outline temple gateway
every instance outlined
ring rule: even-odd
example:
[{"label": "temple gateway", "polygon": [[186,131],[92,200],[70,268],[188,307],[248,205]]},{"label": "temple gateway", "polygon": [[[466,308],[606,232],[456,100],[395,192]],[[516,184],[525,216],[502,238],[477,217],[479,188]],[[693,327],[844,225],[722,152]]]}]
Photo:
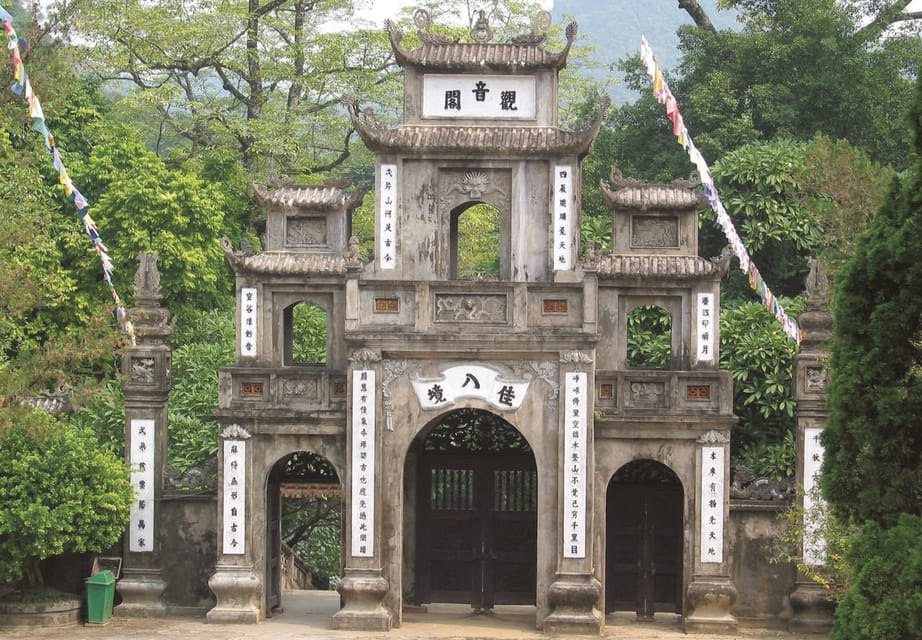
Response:
[{"label": "temple gateway", "polygon": [[[256,190],[267,217],[265,250],[258,254],[223,245],[236,277],[237,315],[236,363],[220,370],[218,480],[207,580],[209,621],[258,623],[282,603],[280,501],[299,487],[286,474],[294,455],[324,460],[343,499],[341,608],[330,621],[335,629],[386,631],[401,625],[404,608],[438,602],[464,603],[481,612],[503,604],[533,605],[536,628],[559,634],[599,634],[607,612],[627,610],[647,619],[663,611],[683,616],[686,630],[733,630],[739,615],[777,617],[781,599],[759,602],[759,592],[792,591],[795,577],[790,568],[779,585],[765,585],[732,555],[757,534],[731,519],[729,449],[733,394],[730,373],[719,368],[720,281],[728,265],[697,256],[698,211],[707,204],[691,183],[643,184],[613,173],[602,189],[613,223],[611,253],[580,244],[581,165],[599,130],[609,102],[600,100],[593,118],[577,131],[558,128],[558,79],[577,31],[571,24],[561,52],[544,47],[549,15],[541,14],[533,32],[499,45],[483,19],[472,29],[474,44],[461,44],[432,32],[426,11],[416,12],[421,44],[409,50],[395,26],[389,23],[390,43],[404,73],[404,122],[395,128],[381,127],[355,97],[347,102],[354,126],[375,157],[375,248],[370,261],[360,261],[350,220],[362,197],[331,187]],[[183,596],[170,591],[170,538],[182,516],[161,492],[169,354],[164,341],[166,317],[141,295],[151,326],[125,365],[129,452],[136,480],[151,488],[134,511],[125,550],[122,611],[157,612]],[[492,214],[499,240],[491,273],[470,273],[463,257],[471,210]],[[655,369],[636,359],[627,340],[637,312],[652,314],[667,331],[666,352]],[[326,350],[319,357],[301,352],[302,317],[307,312],[326,318]],[[133,365],[145,365],[152,374],[134,376]]]}]

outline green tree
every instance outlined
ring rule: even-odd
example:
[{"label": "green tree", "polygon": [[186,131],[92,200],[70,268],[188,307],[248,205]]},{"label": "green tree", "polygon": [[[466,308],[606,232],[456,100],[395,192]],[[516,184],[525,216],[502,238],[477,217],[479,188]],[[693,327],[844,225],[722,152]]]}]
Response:
[{"label": "green tree", "polygon": [[886,201],[840,273],[835,298],[835,339],[832,346],[829,423],[823,435],[827,452],[823,471],[824,491],[836,510],[859,521],[873,520],[890,527],[900,513],[922,514],[922,373],[920,369],[922,337],[922,257],[918,240],[922,225],[922,83],[912,109],[915,153],[913,163],[904,178],[895,182]]},{"label": "green tree", "polygon": [[392,70],[395,66],[383,29],[359,29],[344,33],[334,27],[354,20],[352,0],[319,3],[307,0],[210,0],[194,3],[109,0],[76,4],[82,38],[88,39],[87,59],[99,75],[135,89],[124,98],[135,114],[146,113],[151,139],[170,146],[184,146],[192,155],[215,146],[230,145],[238,150],[247,169],[257,175],[300,176],[328,172],[348,160],[353,139],[351,125],[339,105],[340,96],[352,92],[394,109],[397,92]]}]

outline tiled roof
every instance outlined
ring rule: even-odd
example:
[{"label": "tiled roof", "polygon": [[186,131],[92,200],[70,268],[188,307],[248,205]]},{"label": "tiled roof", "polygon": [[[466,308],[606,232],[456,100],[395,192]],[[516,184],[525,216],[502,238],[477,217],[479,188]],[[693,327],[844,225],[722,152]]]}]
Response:
[{"label": "tiled roof", "polygon": [[350,203],[350,199],[354,198],[355,194],[345,192],[341,189],[327,186],[307,187],[290,187],[271,190],[264,190],[254,185],[254,191],[259,202],[264,207],[271,206],[288,209],[310,208],[315,209],[337,209],[345,206]]},{"label": "tiled roof", "polygon": [[607,183],[602,181],[602,193],[605,204],[612,209],[644,210],[657,209],[699,209],[707,206],[707,199],[703,194],[697,193],[688,188],[671,185],[640,185],[624,187],[613,192]]},{"label": "tiled roof", "polygon": [[524,153],[557,154],[569,153],[583,155],[589,151],[598,129],[594,126],[580,132],[569,132],[553,127],[469,126],[458,126],[402,125],[393,129],[367,127],[358,120],[354,120],[358,131],[368,147],[374,151],[391,151],[406,153],[440,151],[456,153],[478,152],[488,150],[492,154],[516,155]]},{"label": "tiled roof", "polygon": [[459,43],[448,41],[441,42],[425,33],[419,33],[425,43],[412,50],[404,49],[401,45],[403,35],[392,22],[388,22],[389,38],[397,60],[401,66],[415,66],[431,71],[514,71],[548,69],[561,69],[565,67],[569,51],[576,34],[576,25],[572,22],[566,29],[567,43],[561,52],[551,52],[536,44],[507,43]]},{"label": "tiled roof", "polygon": [[672,279],[694,279],[706,276],[717,275],[721,272],[719,266],[715,263],[697,256],[630,255],[606,255],[601,258],[598,264],[598,273],[600,278],[641,277],[647,279],[655,278]]},{"label": "tiled roof", "polygon": [[236,273],[254,273],[276,275],[336,275],[345,273],[345,262],[342,256],[300,253],[287,251],[283,252],[269,251],[250,256],[246,256],[239,253],[228,253],[225,249],[225,254],[229,262]]}]

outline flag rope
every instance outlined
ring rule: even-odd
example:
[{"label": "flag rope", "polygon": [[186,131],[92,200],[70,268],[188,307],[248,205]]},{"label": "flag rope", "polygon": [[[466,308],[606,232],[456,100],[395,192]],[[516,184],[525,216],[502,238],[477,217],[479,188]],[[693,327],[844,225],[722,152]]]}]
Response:
[{"label": "flag rope", "polygon": [[647,74],[652,83],[655,97],[665,108],[667,116],[674,127],[672,131],[678,142],[687,152],[691,161],[697,168],[702,185],[709,204],[715,213],[719,224],[739,261],[741,270],[747,275],[750,286],[760,297],[762,303],[781,325],[786,335],[799,345],[801,340],[801,332],[796,320],[788,316],[777,297],[770,290],[750,256],[737,231],[729,214],[723,206],[709,168],[700,151],[695,147],[686,127],[676,100],[670,90],[652,49],[645,37],[641,35],[641,59],[646,67]]},{"label": "flag rope", "polygon": [[87,200],[72,183],[55,142],[54,138],[47,126],[39,98],[34,92],[22,59],[20,40],[12,24],[12,15],[0,6],[0,15],[8,40],[8,47],[12,53],[14,72],[14,81],[10,89],[17,95],[23,96],[27,103],[33,129],[43,135],[46,148],[51,156],[53,165],[59,175],[59,180],[69,201],[73,202],[86,232],[101,260],[105,280],[110,290],[115,306],[115,314],[123,329],[134,345],[135,339],[134,327],[123,306],[112,279],[113,266],[108,249],[103,242],[95,222],[89,214],[89,204]]}]

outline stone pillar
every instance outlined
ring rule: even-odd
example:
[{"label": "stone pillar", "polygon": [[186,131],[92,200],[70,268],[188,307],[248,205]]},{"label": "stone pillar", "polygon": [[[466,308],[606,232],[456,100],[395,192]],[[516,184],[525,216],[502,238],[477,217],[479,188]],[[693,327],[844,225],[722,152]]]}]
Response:
[{"label": "stone pillar", "polygon": [[547,594],[550,613],[543,622],[543,630],[548,633],[571,634],[600,634],[604,621],[604,616],[599,608],[601,585],[594,575],[591,538],[593,515],[593,501],[590,496],[593,464],[591,453],[593,449],[593,406],[591,389],[595,388],[591,367],[593,359],[588,353],[577,351],[562,354],[560,371],[562,391],[559,408],[559,467],[558,482],[559,518],[558,569],[555,580],[550,586]]},{"label": "stone pillar", "polygon": [[128,531],[124,541],[122,573],[117,585],[123,601],[116,608],[116,614],[122,616],[161,616],[166,612],[161,598],[166,585],[161,576],[159,532],[159,511],[168,443],[167,424],[168,395],[171,385],[171,351],[168,341],[173,329],[168,310],[161,307],[160,277],[156,254],[142,253],[138,257],[140,265],[135,275],[134,286],[136,306],[128,312],[136,331],[136,344],[127,349],[122,361],[123,389],[126,422],[125,439],[126,457],[131,468],[131,481],[135,490],[135,501],[132,506]]},{"label": "stone pillar", "polygon": [[730,611],[738,593],[730,577],[725,531],[729,513],[729,469],[730,439],[728,431],[715,429],[703,434],[698,440],[696,467],[695,515],[694,576],[686,591],[687,614],[684,630],[722,633],[731,632],[737,628],[737,621]]},{"label": "stone pillar", "polygon": [[209,580],[209,586],[216,598],[216,605],[205,615],[208,623],[255,623],[261,621],[263,594],[262,573],[255,570],[252,559],[254,543],[250,485],[260,486],[252,472],[252,450],[248,445],[251,434],[238,424],[231,424],[221,430],[218,454],[219,469],[218,546],[218,559],[215,572]]},{"label": "stone pillar", "polygon": [[[828,420],[826,384],[828,379],[827,366],[829,355],[827,344],[832,335],[832,319],[826,297],[827,286],[820,261],[813,260],[807,283],[807,310],[800,316],[801,340],[799,352],[795,357],[794,394],[797,404],[797,454],[796,467],[797,505],[815,516],[818,506],[821,511],[822,503],[818,501],[817,477],[822,463],[823,449],[819,437]],[[793,613],[789,625],[791,631],[825,633],[831,628],[834,606],[830,591],[799,572],[790,600]],[[802,551],[803,564],[819,566],[825,563],[825,541],[819,535],[816,522],[808,518],[804,524],[805,536]]]},{"label": "stone pillar", "polygon": [[381,553],[382,510],[380,502],[381,486],[379,475],[382,425],[380,395],[379,390],[383,381],[380,354],[364,348],[350,356],[349,404],[350,409],[347,426],[347,450],[349,454],[344,488],[346,500],[344,536],[346,549],[344,575],[337,588],[342,597],[343,606],[332,618],[332,628],[340,630],[363,631],[390,631],[395,615],[382,604],[391,586],[383,573]]}]

